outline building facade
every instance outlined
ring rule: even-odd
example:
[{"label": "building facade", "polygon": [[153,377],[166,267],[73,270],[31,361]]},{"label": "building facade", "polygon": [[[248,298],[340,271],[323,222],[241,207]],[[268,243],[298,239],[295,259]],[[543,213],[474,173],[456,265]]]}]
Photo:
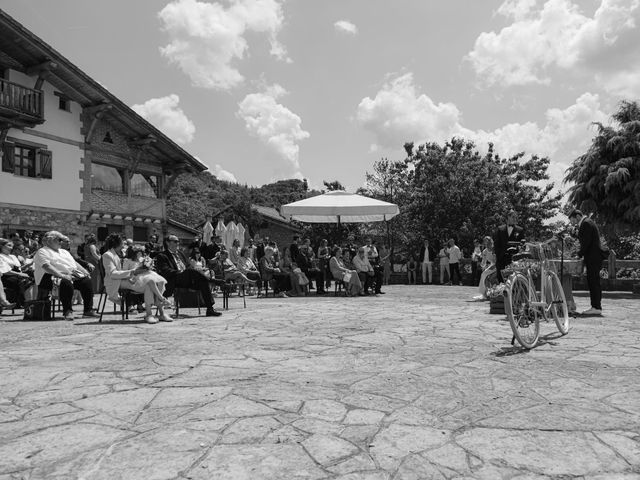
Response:
[{"label": "building facade", "polygon": [[120,232],[136,241],[144,242],[151,233],[165,234],[168,228],[166,212],[166,193],[177,176],[185,172],[200,172],[207,168],[141,117],[97,82],[0,9],[0,141],[2,156],[0,175],[0,235],[27,230],[42,231],[57,229],[69,235],[75,243],[81,241],[85,233],[97,233],[100,239],[113,232]]}]

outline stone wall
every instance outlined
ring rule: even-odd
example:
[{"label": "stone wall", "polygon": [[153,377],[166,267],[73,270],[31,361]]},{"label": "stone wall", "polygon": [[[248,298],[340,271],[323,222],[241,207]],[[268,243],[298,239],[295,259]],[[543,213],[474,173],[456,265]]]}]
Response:
[{"label": "stone wall", "polygon": [[73,244],[78,244],[82,242],[87,227],[84,223],[85,215],[81,212],[75,212],[66,210],[50,209],[39,207],[16,205],[0,204],[0,234],[6,236],[16,231],[32,230],[36,232],[43,232],[51,230],[57,230],[69,236]]}]

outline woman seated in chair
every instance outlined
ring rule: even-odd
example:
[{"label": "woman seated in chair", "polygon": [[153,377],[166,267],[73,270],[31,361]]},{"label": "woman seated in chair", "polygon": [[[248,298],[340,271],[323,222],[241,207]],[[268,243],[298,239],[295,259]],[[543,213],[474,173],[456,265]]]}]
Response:
[{"label": "woman seated in chair", "polygon": [[287,291],[290,291],[291,287],[291,282],[289,274],[282,271],[274,257],[275,251],[271,246],[267,246],[264,250],[264,255],[260,261],[260,267],[263,280],[271,282],[275,294],[281,297],[287,297]]},{"label": "woman seated in chair", "polygon": [[[144,294],[146,315],[144,320],[148,323],[157,323],[159,319],[152,315],[152,306],[157,304],[160,321],[173,321],[164,311],[165,300],[162,296],[160,288],[164,289],[166,282],[164,278],[158,275],[164,282],[160,286],[153,281],[155,277],[147,266],[143,265],[130,269],[126,269],[121,266],[121,262],[118,252],[122,250],[123,241],[119,234],[109,234],[105,242],[106,251],[102,257],[102,261],[104,268],[104,285],[108,298],[115,303],[120,301],[119,290],[122,289]],[[137,275],[148,280],[143,280],[138,283]],[[158,301],[158,295],[162,299]]]},{"label": "woman seated in chair", "polygon": [[140,273],[135,275],[128,280],[132,286],[130,289],[138,293],[143,293],[148,283],[155,297],[154,304],[162,303],[165,307],[171,304],[163,295],[166,288],[166,279],[153,270],[153,261],[150,257],[145,255],[144,247],[132,246],[127,251],[123,263],[123,269],[128,270],[136,270],[143,266],[144,270]]},{"label": "woman seated in chair", "polygon": [[254,285],[256,281],[250,279],[236,267],[230,259],[229,254],[225,249],[219,252],[220,261],[224,274],[224,280],[231,280],[235,282],[248,284],[249,285]]},{"label": "woman seated in chair", "polygon": [[12,309],[16,307],[16,304],[8,301],[5,292],[4,287],[2,283],[2,274],[0,274],[0,310],[5,309]]},{"label": "woman seated in chair", "polygon": [[262,283],[262,279],[259,271],[255,264],[250,257],[251,251],[246,247],[241,248],[241,252],[237,267],[239,271],[245,275],[249,279],[257,282],[257,286],[258,290],[257,294],[260,296],[262,292]]},{"label": "woman seated in chair", "polygon": [[12,241],[0,237],[0,274],[2,274],[2,280],[5,291],[10,290],[14,295],[17,306],[20,307],[24,305],[25,295],[26,290],[33,284],[32,278],[26,273],[22,273],[22,265],[16,256],[11,253],[14,245]]},{"label": "woman seated in chair", "polygon": [[342,260],[342,249],[339,247],[334,247],[329,263],[329,268],[335,280],[344,282],[346,291],[348,296],[354,296],[362,294],[362,284],[356,271],[346,268]]}]

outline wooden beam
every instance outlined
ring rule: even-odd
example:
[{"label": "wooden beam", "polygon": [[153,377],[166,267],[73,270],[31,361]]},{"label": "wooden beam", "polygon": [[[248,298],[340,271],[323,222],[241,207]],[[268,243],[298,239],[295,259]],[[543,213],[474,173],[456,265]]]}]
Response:
[{"label": "wooden beam", "polygon": [[0,128],[0,159],[3,157],[4,153],[3,149],[4,143],[6,140],[9,129],[9,127],[7,126],[1,125]]},{"label": "wooden beam", "polygon": [[182,173],[185,173],[181,170],[179,170],[174,172],[171,176],[167,178],[166,182],[164,182],[164,186],[162,190],[162,198],[166,198],[168,192],[175,181]]},{"label": "wooden beam", "polygon": [[83,112],[87,114],[94,114],[99,112],[103,112],[111,110],[113,108],[113,104],[107,103],[99,103],[99,104],[88,106],[83,108]]},{"label": "wooden beam", "polygon": [[42,87],[45,80],[46,79],[50,76],[50,72],[47,70],[42,70],[41,72],[40,70],[38,77],[34,86],[34,90],[42,90]]},{"label": "wooden beam", "polygon": [[130,160],[128,168],[129,176],[129,180],[131,180],[136,171],[141,159],[144,148],[140,148],[136,150],[135,157],[130,157]]},{"label": "wooden beam", "polygon": [[151,145],[157,141],[157,139],[154,135],[150,134],[149,136],[129,140],[128,145],[131,147],[138,147]]},{"label": "wooden beam", "polygon": [[85,137],[85,143],[91,143],[93,133],[97,123],[99,119],[103,118],[106,112],[112,109],[113,105],[109,104],[103,104],[96,106],[92,107],[88,107],[84,110],[91,109],[90,112],[93,112],[93,116],[89,128]]}]

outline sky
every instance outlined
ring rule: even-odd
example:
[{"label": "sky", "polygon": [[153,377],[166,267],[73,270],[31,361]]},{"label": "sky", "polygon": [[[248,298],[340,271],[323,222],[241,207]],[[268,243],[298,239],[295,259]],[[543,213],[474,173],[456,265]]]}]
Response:
[{"label": "sky", "polygon": [[483,152],[492,141],[501,157],[523,152],[551,158],[550,176],[559,185],[569,164],[589,147],[594,134],[593,122],[607,123],[620,101],[640,99],[640,0],[281,0],[0,0],[0,7],[86,72],[206,165],[220,179],[256,186],[287,178],[306,178],[312,188],[321,188],[323,180],[337,180],[352,191],[365,184],[365,175],[379,159],[404,160],[404,143],[444,142],[454,136],[472,139]]}]

